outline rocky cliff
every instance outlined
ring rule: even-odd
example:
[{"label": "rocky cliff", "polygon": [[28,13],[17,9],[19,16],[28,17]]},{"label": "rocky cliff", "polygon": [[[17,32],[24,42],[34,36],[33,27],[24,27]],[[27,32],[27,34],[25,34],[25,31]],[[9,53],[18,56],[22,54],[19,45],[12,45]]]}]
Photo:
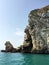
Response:
[{"label": "rocky cliff", "polygon": [[[40,9],[36,9],[31,11],[30,12],[28,16],[28,24],[25,29],[24,32],[25,32],[23,45],[21,46],[16,49],[12,48],[14,47],[12,45],[10,49],[11,50],[12,49],[13,49],[12,52],[14,49],[14,51],[19,52],[24,52],[29,53],[27,52],[32,53],[49,53],[49,5]],[[8,48],[6,43],[6,45],[6,51]],[[11,52],[11,51],[8,51],[10,52]]]},{"label": "rocky cliff", "polygon": [[49,52],[49,5],[40,9],[37,9],[33,10],[29,13],[28,20],[28,25],[26,27],[24,33],[25,31],[24,40],[24,44],[23,42],[24,47],[25,48],[23,48],[25,52],[29,52],[28,51],[32,53],[45,53]]}]

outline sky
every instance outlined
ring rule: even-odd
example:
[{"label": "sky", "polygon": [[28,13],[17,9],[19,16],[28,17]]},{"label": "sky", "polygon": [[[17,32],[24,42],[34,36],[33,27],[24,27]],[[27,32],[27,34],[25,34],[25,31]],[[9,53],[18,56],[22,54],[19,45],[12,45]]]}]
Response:
[{"label": "sky", "polygon": [[41,8],[47,5],[49,5],[49,0],[0,0],[0,50],[3,49],[5,49],[5,43],[6,41],[10,41],[13,45],[15,48],[21,45],[22,45],[24,40],[23,41],[24,37],[24,30],[27,25],[28,21],[28,15],[30,11],[36,9]]}]

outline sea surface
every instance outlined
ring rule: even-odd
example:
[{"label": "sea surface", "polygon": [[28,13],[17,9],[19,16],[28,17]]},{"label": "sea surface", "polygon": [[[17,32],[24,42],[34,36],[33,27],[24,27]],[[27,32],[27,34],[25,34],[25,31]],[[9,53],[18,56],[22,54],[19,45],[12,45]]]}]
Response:
[{"label": "sea surface", "polygon": [[25,53],[27,54],[17,53],[1,53],[0,51],[0,65],[49,65],[49,55],[36,54],[29,54]]}]

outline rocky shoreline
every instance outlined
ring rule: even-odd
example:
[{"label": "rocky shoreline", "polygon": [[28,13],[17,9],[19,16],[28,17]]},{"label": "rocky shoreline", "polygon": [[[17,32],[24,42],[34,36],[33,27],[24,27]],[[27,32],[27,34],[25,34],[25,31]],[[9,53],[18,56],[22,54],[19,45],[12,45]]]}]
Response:
[{"label": "rocky shoreline", "polygon": [[31,11],[28,16],[28,24],[25,29],[24,32],[25,32],[23,45],[19,46],[21,47],[15,48],[14,48],[10,41],[6,41],[5,46],[5,50],[1,50],[1,52],[9,52],[13,53],[17,52],[26,53],[31,53],[35,54],[33,53],[38,54],[49,54],[49,5],[40,9],[36,9]]}]

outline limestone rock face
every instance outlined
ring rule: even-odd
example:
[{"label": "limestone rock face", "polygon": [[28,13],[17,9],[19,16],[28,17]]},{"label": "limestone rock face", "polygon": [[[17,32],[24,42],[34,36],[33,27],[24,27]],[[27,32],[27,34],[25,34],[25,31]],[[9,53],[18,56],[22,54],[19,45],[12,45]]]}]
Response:
[{"label": "limestone rock face", "polygon": [[[40,52],[41,51],[46,52],[44,51],[49,50],[49,5],[40,9],[37,9],[33,10],[29,13],[28,20],[28,24],[25,31],[26,34],[24,36],[24,41],[23,45],[27,47],[28,47],[28,49],[31,47],[30,52],[33,52],[35,50]],[[32,46],[30,46],[31,44]]]}]

